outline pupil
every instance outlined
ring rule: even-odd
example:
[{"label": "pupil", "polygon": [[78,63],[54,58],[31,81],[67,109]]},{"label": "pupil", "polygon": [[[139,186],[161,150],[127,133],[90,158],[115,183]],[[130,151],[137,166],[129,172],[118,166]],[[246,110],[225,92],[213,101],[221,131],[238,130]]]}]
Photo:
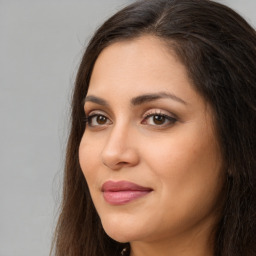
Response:
[{"label": "pupil", "polygon": [[158,115],[154,116],[154,123],[159,125],[164,123],[165,119],[165,117],[163,116]]},{"label": "pupil", "polygon": [[97,123],[100,124],[105,124],[106,122],[106,118],[103,116],[98,116],[97,119]]}]

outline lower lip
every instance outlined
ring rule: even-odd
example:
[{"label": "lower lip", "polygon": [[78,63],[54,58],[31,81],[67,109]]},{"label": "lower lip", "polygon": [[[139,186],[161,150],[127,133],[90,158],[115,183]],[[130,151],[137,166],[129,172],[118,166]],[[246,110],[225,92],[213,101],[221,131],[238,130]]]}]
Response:
[{"label": "lower lip", "polygon": [[105,201],[113,205],[122,205],[130,202],[134,200],[142,197],[145,196],[151,192],[152,191],[114,191],[116,192],[108,191],[104,191],[103,194]]}]

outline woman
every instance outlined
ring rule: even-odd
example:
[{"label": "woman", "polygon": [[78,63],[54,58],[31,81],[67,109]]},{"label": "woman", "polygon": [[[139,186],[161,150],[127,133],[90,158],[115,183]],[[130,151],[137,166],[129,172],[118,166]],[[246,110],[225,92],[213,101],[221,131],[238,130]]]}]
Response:
[{"label": "woman", "polygon": [[83,57],[77,76],[73,97],[71,130],[67,150],[62,209],[56,232],[56,255],[78,255],[99,256],[128,255],[133,256],[148,255],[187,255],[250,256],[255,255],[255,176],[256,135],[254,130],[256,118],[256,38],[255,31],[237,13],[222,5],[208,0],[148,0],[134,3],[120,11],[102,25],[91,40]]}]

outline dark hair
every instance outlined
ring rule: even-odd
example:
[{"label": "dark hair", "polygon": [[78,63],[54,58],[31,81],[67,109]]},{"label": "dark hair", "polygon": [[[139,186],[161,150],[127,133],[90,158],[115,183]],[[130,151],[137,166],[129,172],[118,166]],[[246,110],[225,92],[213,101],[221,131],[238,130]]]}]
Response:
[{"label": "dark hair", "polygon": [[71,130],[67,148],[62,207],[56,230],[55,245],[56,256],[75,256],[79,255],[90,256],[112,256],[119,255],[122,248],[130,245],[117,242],[108,237],[104,231],[91,199],[86,181],[79,166],[78,151],[80,141],[85,129],[83,105],[83,100],[87,92],[92,71],[95,61],[103,49],[114,42],[124,40],[132,39],[143,35],[150,34],[163,40],[174,50],[181,61],[186,67],[195,88],[210,104],[213,110],[216,129],[225,165],[226,177],[225,188],[223,192],[224,205],[215,235],[215,256],[251,256],[256,255],[255,249],[256,241],[256,199],[256,134],[255,130],[256,118],[256,36],[255,31],[246,21],[230,8],[209,0],[145,0],[136,2],[123,9],[109,19],[99,28],[90,42],[83,57],[77,76],[73,96]]}]

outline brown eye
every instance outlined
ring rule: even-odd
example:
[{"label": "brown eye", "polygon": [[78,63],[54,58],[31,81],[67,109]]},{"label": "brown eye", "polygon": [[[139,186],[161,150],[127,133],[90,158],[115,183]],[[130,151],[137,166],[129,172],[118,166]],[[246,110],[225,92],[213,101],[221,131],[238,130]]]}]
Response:
[{"label": "brown eye", "polygon": [[166,117],[161,115],[154,115],[153,118],[153,122],[157,125],[161,125],[165,123],[166,119]]},{"label": "brown eye", "polygon": [[107,125],[111,124],[111,121],[106,116],[99,114],[94,114],[90,116],[89,115],[87,119],[86,118],[86,122],[88,123],[88,126],[93,127],[97,127],[98,125],[98,127]]},{"label": "brown eye", "polygon": [[108,119],[104,116],[100,115],[98,116],[97,117],[97,122],[99,125],[103,125],[106,124],[107,120]]},{"label": "brown eye", "polygon": [[162,127],[162,128],[167,127],[174,124],[177,120],[176,118],[169,116],[165,114],[150,114],[145,117],[145,118],[142,122],[142,124],[147,125],[153,126],[157,126]]}]

